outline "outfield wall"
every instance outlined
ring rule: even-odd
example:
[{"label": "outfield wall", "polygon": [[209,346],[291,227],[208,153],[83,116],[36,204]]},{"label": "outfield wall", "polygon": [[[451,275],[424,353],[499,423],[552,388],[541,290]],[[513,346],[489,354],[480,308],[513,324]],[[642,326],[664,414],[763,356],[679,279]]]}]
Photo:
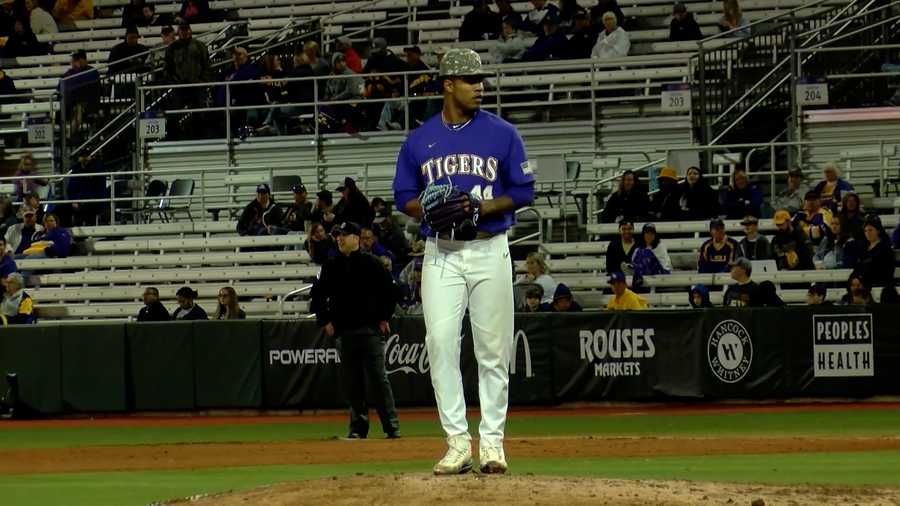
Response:
[{"label": "outfield wall", "polygon": [[[900,394],[900,315],[888,306],[810,309],[809,308],[516,315],[515,355],[511,364],[511,404],[532,405],[579,401],[645,401],[732,398],[847,397]],[[146,411],[226,408],[302,409],[342,407],[338,352],[333,339],[325,337],[311,319],[226,322],[119,323],[60,326],[11,327],[0,330],[0,372],[17,372],[23,402],[41,413]],[[392,322],[393,334],[386,340],[386,362],[398,406],[433,406],[423,319],[405,316]],[[477,370],[473,356],[470,326],[464,322],[462,364],[466,395],[470,402],[477,400]]]}]

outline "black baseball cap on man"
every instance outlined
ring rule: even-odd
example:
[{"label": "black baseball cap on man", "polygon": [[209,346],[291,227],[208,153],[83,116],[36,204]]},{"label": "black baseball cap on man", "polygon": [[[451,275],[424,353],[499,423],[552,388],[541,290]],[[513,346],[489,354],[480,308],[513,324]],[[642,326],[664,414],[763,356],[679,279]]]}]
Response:
[{"label": "black baseball cap on man", "polygon": [[354,222],[348,221],[344,221],[339,225],[335,227],[340,235],[355,235],[359,236],[361,231],[360,226]]},{"label": "black baseball cap on man", "polygon": [[302,184],[296,184],[291,187],[291,191],[296,194],[301,193],[306,193],[307,191],[306,187],[301,183]]},{"label": "black baseball cap on man", "polygon": [[716,229],[720,229],[718,228],[724,229],[725,227],[724,221],[721,219],[718,218],[711,220],[709,224],[709,229],[711,230]]},{"label": "black baseball cap on man", "polygon": [[816,294],[824,298],[827,296],[827,288],[825,284],[819,283],[813,283],[809,288],[807,293]]},{"label": "black baseball cap on man", "polygon": [[422,54],[422,50],[417,46],[409,46],[411,47],[406,47],[403,49],[404,53],[409,53],[411,52],[416,53],[420,55]]},{"label": "black baseball cap on man", "polygon": [[87,59],[87,55],[85,50],[83,49],[78,49],[71,54],[71,58],[72,60]]},{"label": "black baseball cap on man", "polygon": [[750,215],[746,215],[740,223],[742,226],[757,225],[759,221],[757,217]]},{"label": "black baseball cap on man", "polygon": [[263,184],[258,185],[256,188],[256,193],[261,193],[268,194],[270,193],[270,189],[268,184],[263,183]]}]

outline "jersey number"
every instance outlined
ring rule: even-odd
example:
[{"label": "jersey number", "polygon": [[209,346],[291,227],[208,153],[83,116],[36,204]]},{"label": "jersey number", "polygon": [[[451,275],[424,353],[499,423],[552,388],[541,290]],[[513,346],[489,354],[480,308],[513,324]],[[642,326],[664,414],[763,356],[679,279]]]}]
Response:
[{"label": "jersey number", "polygon": [[472,188],[470,193],[473,194],[481,200],[489,200],[493,199],[492,189],[492,185],[485,185],[483,191],[481,185],[477,185]]}]

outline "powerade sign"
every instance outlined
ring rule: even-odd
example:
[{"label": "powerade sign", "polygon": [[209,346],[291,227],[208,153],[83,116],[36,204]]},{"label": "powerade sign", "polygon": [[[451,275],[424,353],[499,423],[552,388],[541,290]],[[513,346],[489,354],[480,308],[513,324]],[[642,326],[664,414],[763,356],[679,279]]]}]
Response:
[{"label": "powerade sign", "polygon": [[815,377],[874,377],[873,314],[843,314],[841,315],[813,315],[814,354],[813,359]]}]

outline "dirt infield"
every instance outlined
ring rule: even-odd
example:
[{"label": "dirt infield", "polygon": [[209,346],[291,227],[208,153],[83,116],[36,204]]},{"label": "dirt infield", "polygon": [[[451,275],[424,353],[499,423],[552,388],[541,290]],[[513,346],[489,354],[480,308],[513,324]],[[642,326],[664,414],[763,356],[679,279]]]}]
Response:
[{"label": "dirt infield", "polygon": [[[0,461],[0,474],[16,474],[212,468],[264,465],[289,465],[390,462],[421,460],[430,461],[443,454],[445,442],[438,438],[409,438],[397,440],[372,439],[366,440],[340,440],[281,442],[275,443],[183,444],[8,450]],[[805,437],[743,438],[721,437],[717,438],[595,437],[535,437],[506,439],[507,457],[513,462],[518,458],[560,458],[645,457],[707,455],[845,452],[900,449],[900,438],[817,438]]]},{"label": "dirt infield", "polygon": [[338,479],[322,479],[260,488],[245,492],[223,494],[185,500],[192,505],[212,505],[233,506],[242,505],[276,506],[306,504],[451,504],[458,505],[503,504],[532,505],[536,504],[595,505],[637,505],[656,504],[679,505],[714,504],[755,505],[764,504],[818,505],[827,504],[900,504],[900,491],[893,489],[857,489],[818,487],[785,487],[673,481],[640,481],[549,478],[521,476],[482,476],[477,474],[455,477],[435,477],[424,474],[387,476],[366,476]]}]

